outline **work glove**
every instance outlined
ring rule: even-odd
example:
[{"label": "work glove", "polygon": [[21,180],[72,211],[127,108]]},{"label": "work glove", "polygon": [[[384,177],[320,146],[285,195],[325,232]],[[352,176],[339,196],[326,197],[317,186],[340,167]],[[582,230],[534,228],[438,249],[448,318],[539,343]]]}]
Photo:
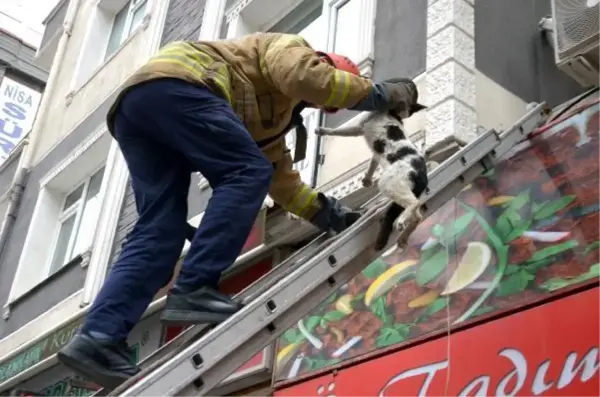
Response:
[{"label": "work glove", "polygon": [[[415,111],[409,111],[413,106],[417,105],[418,95],[418,91],[414,82],[409,79],[392,79],[381,82],[373,83],[373,88],[369,95],[352,108],[350,110],[365,111],[382,111],[395,110],[399,112],[407,111],[410,115]],[[422,107],[422,105],[417,106]]]},{"label": "work glove", "polygon": [[318,199],[321,204],[321,208],[312,218],[310,222],[317,227],[326,232],[334,231],[334,232],[339,233],[345,230],[357,221],[363,213],[354,211],[342,205],[339,201],[332,197],[328,197],[321,193],[318,193]]}]

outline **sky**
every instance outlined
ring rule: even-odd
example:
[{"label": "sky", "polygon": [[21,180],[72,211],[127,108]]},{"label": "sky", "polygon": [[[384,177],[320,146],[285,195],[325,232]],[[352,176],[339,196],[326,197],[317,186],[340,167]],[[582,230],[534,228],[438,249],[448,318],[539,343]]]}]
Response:
[{"label": "sky", "polygon": [[35,47],[38,46],[43,34],[43,27],[42,22],[55,5],[58,3],[58,0],[0,0],[0,28],[9,31]]}]

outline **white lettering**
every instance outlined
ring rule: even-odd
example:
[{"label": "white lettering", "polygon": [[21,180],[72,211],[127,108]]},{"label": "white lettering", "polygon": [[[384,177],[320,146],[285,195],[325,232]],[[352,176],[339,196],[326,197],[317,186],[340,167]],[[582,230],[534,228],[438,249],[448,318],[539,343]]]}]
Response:
[{"label": "white lettering", "polygon": [[[523,387],[527,376],[527,361],[522,353],[515,349],[507,348],[500,352],[499,355],[508,358],[516,368],[512,371],[499,382],[496,391],[496,396],[515,396],[518,391]],[[507,394],[506,389],[508,382],[516,375],[517,377],[516,384],[511,393]]]},{"label": "white lettering", "polygon": [[554,384],[553,380],[547,383],[545,380],[547,372],[551,362],[550,360],[547,360],[541,364],[538,368],[535,375],[532,386],[532,393],[535,395],[540,395],[551,388]]},{"label": "white lettering", "polygon": [[391,379],[386,383],[380,391],[378,395],[380,397],[384,397],[386,389],[392,385],[404,379],[422,375],[427,374],[427,376],[420,389],[418,396],[426,396],[429,394],[427,392],[435,374],[438,370],[445,369],[448,367],[448,361],[446,360],[444,361],[427,365],[402,372]]},{"label": "white lettering", "polygon": [[472,391],[477,387],[476,393],[472,396],[479,396],[484,397],[488,396],[488,392],[490,381],[490,376],[481,376],[468,383],[458,395],[459,397],[464,396],[469,396]]},{"label": "white lettering", "polygon": [[599,351],[598,347],[593,347],[583,358],[578,365],[574,367],[575,362],[577,358],[577,353],[573,352],[568,355],[557,384],[557,388],[561,389],[569,385],[573,380],[578,372],[583,368],[581,372],[581,381],[586,382],[591,379],[600,368],[598,360],[598,355]]}]

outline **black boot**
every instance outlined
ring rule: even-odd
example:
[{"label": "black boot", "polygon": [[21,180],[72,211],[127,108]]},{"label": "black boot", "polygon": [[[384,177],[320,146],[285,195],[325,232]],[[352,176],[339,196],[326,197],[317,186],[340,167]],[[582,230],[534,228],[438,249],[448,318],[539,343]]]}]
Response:
[{"label": "black boot", "polygon": [[167,300],[161,316],[161,321],[167,323],[181,325],[210,324],[217,324],[226,320],[227,318],[241,309],[242,305],[210,287],[202,287],[201,289],[188,293],[180,293],[176,288],[167,296]]},{"label": "black boot", "polygon": [[340,233],[352,225],[363,215],[363,211],[354,211],[342,205],[339,200],[332,197],[328,197],[321,193],[318,193],[318,199],[321,204],[321,210],[311,219],[311,223],[326,232],[333,231],[337,233]]},{"label": "black boot", "polygon": [[125,342],[118,342],[96,339],[84,333],[80,332],[62,349],[57,353],[57,357],[60,363],[93,382],[98,384],[108,389],[114,389],[129,378],[137,374],[141,369],[133,363],[133,353]]}]

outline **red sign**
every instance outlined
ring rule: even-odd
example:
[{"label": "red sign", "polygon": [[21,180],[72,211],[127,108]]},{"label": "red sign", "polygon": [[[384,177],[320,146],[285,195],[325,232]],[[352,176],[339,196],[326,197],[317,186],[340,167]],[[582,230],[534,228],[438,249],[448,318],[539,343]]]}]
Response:
[{"label": "red sign", "polygon": [[276,396],[506,396],[598,396],[600,391],[599,368],[599,287],[525,311],[435,340],[299,384],[276,392]]}]

